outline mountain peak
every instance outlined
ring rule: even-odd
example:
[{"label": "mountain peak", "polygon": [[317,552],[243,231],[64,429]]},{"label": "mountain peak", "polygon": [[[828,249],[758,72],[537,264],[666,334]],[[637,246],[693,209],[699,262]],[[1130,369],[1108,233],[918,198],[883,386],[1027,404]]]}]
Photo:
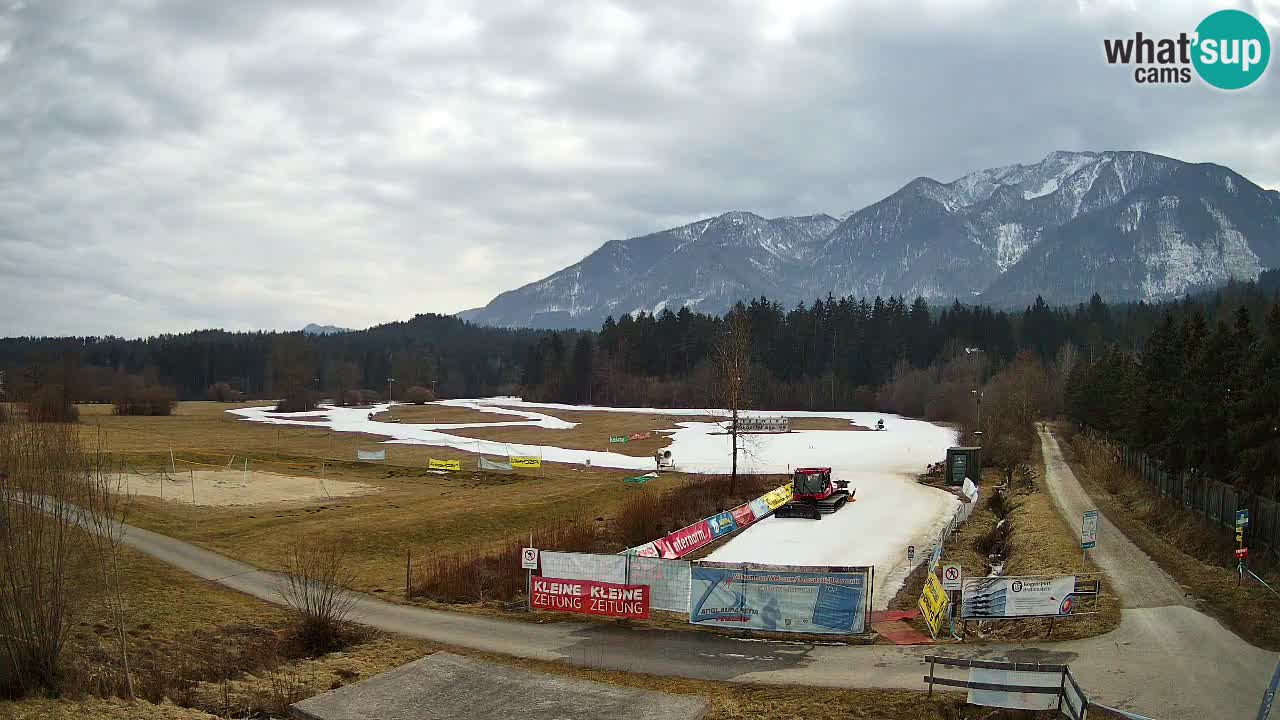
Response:
[{"label": "mountain peak", "polygon": [[737,301],[764,294],[788,305],[832,293],[867,297],[901,295],[948,300],[982,298],[998,303],[1020,303],[1040,293],[1050,302],[1073,302],[1099,291],[1110,300],[1156,299],[1229,278],[1254,279],[1263,267],[1280,267],[1280,193],[1260,188],[1226,168],[1207,164],[1194,165],[1142,151],[1052,151],[1034,163],[1005,165],[970,172],[946,184],[921,175],[884,199],[836,219],[823,213],[769,218],[741,209],[644,236],[610,242],[572,266],[530,285],[502,294],[484,308],[466,314],[477,323],[512,326],[593,328],[608,315],[685,308],[720,313]]},{"label": "mountain peak", "polygon": [[321,325],[313,323],[308,323],[302,330],[303,334],[314,335],[325,335],[338,334],[352,331],[351,329],[330,325]]}]

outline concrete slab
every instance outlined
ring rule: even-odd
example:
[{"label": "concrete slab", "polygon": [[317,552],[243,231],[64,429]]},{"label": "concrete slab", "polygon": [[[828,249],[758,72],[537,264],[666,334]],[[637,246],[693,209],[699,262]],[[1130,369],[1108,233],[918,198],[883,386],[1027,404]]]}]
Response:
[{"label": "concrete slab", "polygon": [[583,720],[615,717],[630,720],[702,720],[710,708],[704,699],[579,680],[559,675],[539,673],[444,653],[434,654],[363,681],[334,690],[291,705],[291,716],[299,720],[483,720],[494,718],[541,720]]}]

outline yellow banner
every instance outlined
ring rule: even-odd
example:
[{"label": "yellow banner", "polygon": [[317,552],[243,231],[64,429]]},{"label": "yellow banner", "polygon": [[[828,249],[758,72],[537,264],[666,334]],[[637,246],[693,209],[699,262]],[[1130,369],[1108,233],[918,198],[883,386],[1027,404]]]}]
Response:
[{"label": "yellow banner", "polygon": [[441,460],[430,458],[429,461],[429,469],[448,470],[461,470],[461,462],[458,460]]},{"label": "yellow banner", "polygon": [[793,497],[792,485],[789,484],[770,491],[762,497],[771,510],[776,509],[789,502]]},{"label": "yellow banner", "polygon": [[925,620],[935,638],[939,631],[944,611],[949,602],[949,596],[934,572],[930,571],[924,586],[918,605]]},{"label": "yellow banner", "polygon": [[540,468],[542,463],[542,458],[535,456],[511,456],[509,459],[513,468]]}]

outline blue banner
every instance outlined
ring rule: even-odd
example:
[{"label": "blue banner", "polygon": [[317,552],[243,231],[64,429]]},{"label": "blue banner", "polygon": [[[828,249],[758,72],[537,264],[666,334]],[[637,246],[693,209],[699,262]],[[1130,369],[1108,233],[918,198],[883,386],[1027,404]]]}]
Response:
[{"label": "blue banner", "polygon": [[869,568],[741,565],[718,563],[697,563],[692,566],[690,593],[690,622],[696,624],[784,632],[827,634],[860,634],[866,632],[866,611],[869,603],[870,575]]},{"label": "blue banner", "polygon": [[717,538],[729,534],[737,530],[737,525],[731,513],[729,512],[722,512],[707,520],[712,532],[712,537]]}]

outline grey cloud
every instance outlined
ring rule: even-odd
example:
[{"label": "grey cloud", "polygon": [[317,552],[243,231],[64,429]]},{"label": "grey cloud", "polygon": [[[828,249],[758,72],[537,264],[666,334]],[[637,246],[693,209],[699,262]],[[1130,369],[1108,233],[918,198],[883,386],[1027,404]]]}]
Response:
[{"label": "grey cloud", "polygon": [[[1104,64],[1100,42],[1105,36],[1190,29],[1206,12],[1194,3],[1127,4],[978,2],[860,3],[541,3],[255,2],[0,3],[0,131],[0,284],[13,301],[0,303],[0,333],[148,333],[200,327],[299,327],[309,321],[354,326],[481,305],[495,294],[568,265],[606,240],[642,234],[735,208],[771,215],[845,212],[879,199],[920,174],[946,181],[977,168],[1038,159],[1054,149],[1142,149],[1228,165],[1266,186],[1280,185],[1272,160],[1280,149],[1276,71],[1245,93],[1225,94],[1198,87],[1139,88],[1125,71]],[[1255,6],[1259,17],[1280,17],[1271,7]]]}]

